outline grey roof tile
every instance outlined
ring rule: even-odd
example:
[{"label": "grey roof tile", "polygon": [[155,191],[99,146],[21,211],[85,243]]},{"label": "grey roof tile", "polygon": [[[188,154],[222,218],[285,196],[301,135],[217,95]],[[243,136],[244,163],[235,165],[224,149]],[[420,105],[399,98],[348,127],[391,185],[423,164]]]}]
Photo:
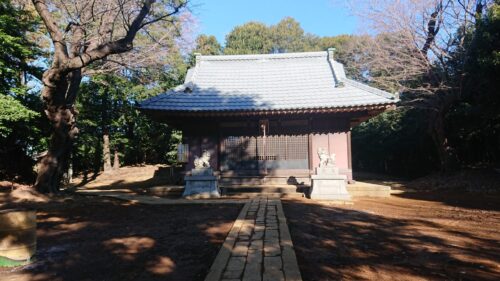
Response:
[{"label": "grey roof tile", "polygon": [[[169,111],[225,111],[330,108],[391,104],[397,102],[397,98],[389,93],[346,78],[343,65],[328,58],[327,52],[307,52],[299,53],[256,55],[206,56],[197,56],[196,66],[188,72],[185,83],[168,92],[148,99],[140,103],[139,108]],[[337,82],[344,82],[342,87],[336,87]],[[188,87],[192,92],[185,91]]]}]

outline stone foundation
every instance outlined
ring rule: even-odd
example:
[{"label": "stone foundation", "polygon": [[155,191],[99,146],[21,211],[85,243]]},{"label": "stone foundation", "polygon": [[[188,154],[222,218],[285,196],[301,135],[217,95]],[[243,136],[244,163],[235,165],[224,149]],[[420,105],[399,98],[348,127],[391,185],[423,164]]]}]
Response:
[{"label": "stone foundation", "polygon": [[338,174],[338,168],[332,167],[322,167],[316,169],[316,175],[311,175],[312,185],[310,196],[311,199],[325,200],[344,201],[350,201],[351,197],[346,188],[347,176]]},{"label": "stone foundation", "polygon": [[221,197],[220,192],[218,185],[218,177],[213,175],[213,170],[210,168],[196,168],[192,170],[191,175],[184,178],[186,184],[184,190],[183,197],[190,199],[207,198],[217,198]]}]

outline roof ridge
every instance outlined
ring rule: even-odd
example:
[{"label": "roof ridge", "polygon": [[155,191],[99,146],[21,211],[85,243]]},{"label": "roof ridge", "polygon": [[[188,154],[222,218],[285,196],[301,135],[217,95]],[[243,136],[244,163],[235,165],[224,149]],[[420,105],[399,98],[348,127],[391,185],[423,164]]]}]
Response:
[{"label": "roof ridge", "polygon": [[397,95],[392,94],[386,91],[381,90],[351,79],[347,78],[341,78],[340,80],[343,82],[348,84],[352,86],[369,92],[380,96],[386,98],[398,101]]},{"label": "roof ridge", "polygon": [[248,60],[271,59],[282,59],[299,58],[322,57],[327,57],[327,51],[321,51],[319,52],[301,52],[287,53],[265,54],[256,54],[234,55],[200,55],[196,58],[200,60],[211,61],[215,61],[238,60]]}]

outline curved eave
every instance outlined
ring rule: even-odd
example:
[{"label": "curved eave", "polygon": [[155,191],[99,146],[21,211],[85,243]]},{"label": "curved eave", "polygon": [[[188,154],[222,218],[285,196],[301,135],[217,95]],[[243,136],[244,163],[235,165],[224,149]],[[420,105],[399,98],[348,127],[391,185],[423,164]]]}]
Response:
[{"label": "curved eave", "polygon": [[342,107],[324,108],[311,108],[289,109],[254,110],[175,110],[153,109],[141,107],[137,108],[141,111],[152,114],[157,113],[166,116],[191,117],[211,117],[234,116],[264,116],[298,114],[314,114],[337,113],[367,111],[384,111],[395,107],[396,101],[373,105],[366,105]]}]

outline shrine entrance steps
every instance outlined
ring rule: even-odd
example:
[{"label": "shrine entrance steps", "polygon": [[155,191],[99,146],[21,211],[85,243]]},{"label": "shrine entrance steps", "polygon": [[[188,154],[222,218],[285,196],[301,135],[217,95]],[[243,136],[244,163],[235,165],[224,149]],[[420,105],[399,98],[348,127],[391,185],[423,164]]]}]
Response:
[{"label": "shrine entrance steps", "polygon": [[[295,185],[287,184],[228,184],[227,182],[223,182],[219,184],[221,191],[222,198],[240,199],[245,199],[266,196],[270,198],[292,198],[307,197],[311,188],[310,185],[300,184]],[[392,193],[396,193],[397,191],[391,190],[390,186],[376,184],[356,181],[358,182],[347,185],[347,190],[352,197],[389,197]],[[177,186],[165,185],[163,186],[155,186],[147,189],[143,194],[173,199],[181,198],[184,190],[184,186]],[[109,192],[118,192],[121,190],[109,190]]]},{"label": "shrine entrance steps", "polygon": [[298,174],[294,176],[286,175],[269,175],[265,176],[247,175],[229,175],[221,174],[219,181],[220,186],[242,185],[251,186],[256,185],[260,186],[269,185],[292,186],[310,185],[311,183],[310,174]]},{"label": "shrine entrance steps", "polygon": [[271,198],[298,198],[305,197],[309,190],[309,186],[301,185],[296,186],[292,185],[226,185],[228,184],[220,186],[223,197],[230,198],[252,198],[265,196]]}]

